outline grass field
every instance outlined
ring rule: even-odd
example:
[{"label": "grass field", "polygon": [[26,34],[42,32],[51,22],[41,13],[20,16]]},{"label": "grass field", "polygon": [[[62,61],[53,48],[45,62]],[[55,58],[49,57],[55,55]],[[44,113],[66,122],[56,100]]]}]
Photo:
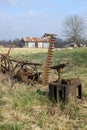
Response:
[{"label": "grass field", "polygon": [[[77,77],[81,78],[82,84],[82,98],[81,100],[77,99],[76,101],[74,100],[70,100],[67,105],[62,102],[55,104],[51,102],[48,98],[47,94],[43,96],[43,92],[48,92],[48,86],[44,86],[40,84],[39,83],[32,86],[21,83],[17,83],[12,87],[9,86],[10,82],[9,80],[7,84],[2,84],[2,80],[4,77],[4,75],[0,73],[0,130],[87,130],[87,48],[80,48],[76,49],[69,50],[69,49],[58,50],[54,50],[52,65],[61,64],[59,63],[69,62],[69,65],[64,69],[64,73],[62,75],[63,78],[68,78]],[[27,49],[23,48],[23,49],[16,48],[12,50],[10,55],[15,58],[17,59],[28,60],[34,62],[42,63],[44,65],[46,60],[47,53],[47,49]],[[56,79],[56,76],[52,70],[51,69],[50,77],[50,81]],[[8,49],[1,48],[0,53],[8,52],[7,51]],[[43,65],[41,69],[43,73],[44,70],[44,66]],[[41,90],[38,94],[37,89]]]}]

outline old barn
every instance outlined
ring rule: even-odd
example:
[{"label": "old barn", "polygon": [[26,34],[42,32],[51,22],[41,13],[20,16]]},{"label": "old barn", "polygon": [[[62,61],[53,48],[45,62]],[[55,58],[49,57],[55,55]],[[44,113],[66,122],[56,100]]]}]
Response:
[{"label": "old barn", "polygon": [[21,40],[22,46],[28,48],[48,48],[49,44],[49,38],[45,37],[41,38],[33,37],[23,37]]}]

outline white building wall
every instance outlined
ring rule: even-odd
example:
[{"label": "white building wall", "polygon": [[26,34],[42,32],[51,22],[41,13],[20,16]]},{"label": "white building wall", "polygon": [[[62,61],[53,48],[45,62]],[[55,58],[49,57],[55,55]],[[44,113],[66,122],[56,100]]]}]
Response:
[{"label": "white building wall", "polygon": [[38,42],[38,48],[43,48],[43,43],[42,42]]},{"label": "white building wall", "polygon": [[44,43],[44,48],[48,48],[49,47],[49,43]]},{"label": "white building wall", "polygon": [[[38,48],[48,48],[49,47],[49,43],[42,42],[38,42]],[[29,43],[25,43],[25,47],[31,48],[35,48],[35,42],[27,42]]]},{"label": "white building wall", "polygon": [[29,42],[28,44],[28,48],[35,48],[35,43],[33,42]]}]

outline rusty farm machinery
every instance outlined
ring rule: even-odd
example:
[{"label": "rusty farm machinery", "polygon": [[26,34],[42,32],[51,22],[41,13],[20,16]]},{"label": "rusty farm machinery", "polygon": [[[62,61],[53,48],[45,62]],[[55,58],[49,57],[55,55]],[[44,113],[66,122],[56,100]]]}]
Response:
[{"label": "rusty farm machinery", "polygon": [[38,82],[40,81],[40,76],[42,72],[40,72],[38,71],[38,67],[40,67],[43,65],[39,63],[35,63],[21,60],[17,60],[11,57],[10,57],[9,53],[10,55],[11,47],[6,54],[0,54],[0,68],[1,72],[8,75],[11,79],[15,79],[19,81],[23,82],[27,84]]},{"label": "rusty farm machinery", "polygon": [[[68,65],[68,62],[66,63],[61,64],[53,66],[51,66],[53,56],[53,52],[55,41],[55,34],[45,34],[44,36],[49,38],[50,43],[49,44],[47,56],[43,74],[43,75],[41,80],[41,76],[42,72],[41,72],[37,69],[44,65],[40,63],[37,63],[31,62],[24,60],[17,60],[11,57],[10,58],[10,54],[11,48],[9,48],[8,52],[5,54],[0,54],[0,71],[4,73],[5,74],[10,74],[8,75],[12,78],[10,79],[17,79],[15,80],[23,82],[25,83],[29,85],[29,84],[42,83],[44,85],[46,85],[46,83],[49,87],[49,95],[53,101],[55,99],[57,101],[61,98],[63,100],[67,99],[68,97],[72,97],[76,98],[77,97],[81,99],[82,97],[82,84],[80,79],[79,78],[63,79],[61,77],[61,73],[63,72],[63,68]],[[57,71],[58,75],[58,79],[49,83],[50,70],[54,70]],[[76,93],[76,88],[78,89]],[[75,94],[79,93],[78,94],[78,95]]]},{"label": "rusty farm machinery", "polygon": [[[80,79],[78,78],[62,79],[61,74],[62,73],[64,68],[70,63],[68,62],[64,63],[53,66],[51,66],[53,56],[53,52],[55,41],[55,36],[57,35],[53,34],[45,34],[45,36],[50,37],[50,42],[48,50],[47,58],[46,61],[44,74],[43,79],[43,84],[49,84],[49,96],[53,102],[53,100],[58,101],[59,101],[59,99],[63,100],[64,101],[69,98],[75,98],[73,99],[77,98],[81,99],[82,97],[82,83]],[[58,75],[57,73],[58,77],[57,80],[50,82],[49,81],[50,70],[52,70],[52,69],[58,73]]]},{"label": "rusty farm machinery", "polygon": [[42,81],[40,80],[40,76],[42,73],[43,72],[39,72],[38,69],[38,68],[42,66],[42,64],[40,63],[35,63],[27,61],[21,60],[17,60],[11,57],[10,56],[11,46],[8,51],[8,52],[4,54],[0,54],[0,68],[1,72],[3,72],[5,74],[9,74],[9,75],[12,79],[14,78],[18,80],[19,81],[21,81],[28,84],[41,81],[44,84],[48,84],[49,80],[50,67],[51,65],[53,53],[54,46],[55,40],[55,36],[57,35],[53,34],[45,34],[44,37],[48,37],[49,41],[49,46],[47,56],[46,63],[44,68],[44,72]]}]

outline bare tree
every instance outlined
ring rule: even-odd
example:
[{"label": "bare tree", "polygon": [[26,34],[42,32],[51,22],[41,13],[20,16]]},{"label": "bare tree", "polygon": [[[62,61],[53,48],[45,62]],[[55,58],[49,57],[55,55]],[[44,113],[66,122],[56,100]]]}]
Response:
[{"label": "bare tree", "polygon": [[65,20],[63,28],[64,28],[63,32],[66,38],[70,39],[74,42],[78,43],[79,40],[83,37],[85,29],[85,24],[84,20],[80,17],[76,15],[72,15],[72,16],[67,17]]}]

